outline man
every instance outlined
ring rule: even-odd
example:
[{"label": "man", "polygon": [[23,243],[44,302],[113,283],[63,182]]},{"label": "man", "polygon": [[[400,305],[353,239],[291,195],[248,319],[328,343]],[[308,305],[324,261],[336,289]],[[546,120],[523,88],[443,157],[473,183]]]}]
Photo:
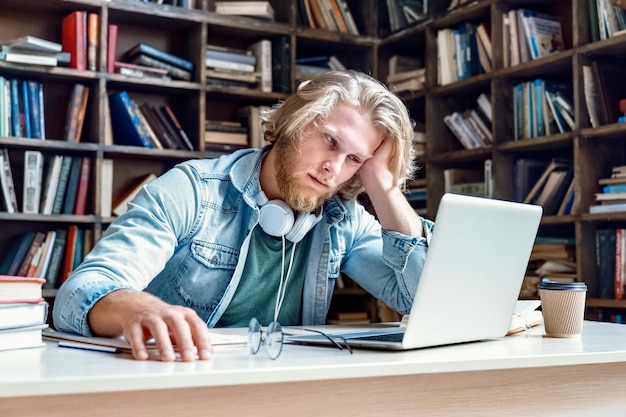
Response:
[{"label": "man", "polygon": [[[207,328],[218,326],[244,326],[255,316],[264,326],[275,320],[284,325],[324,324],[336,279],[341,271],[397,311],[408,314],[421,271],[432,223],[417,216],[402,194],[400,185],[414,170],[412,147],[412,124],[404,104],[376,80],[358,72],[330,72],[304,84],[265,119],[268,148],[241,150],[220,158],[183,162],[145,187],[129,206],[129,210],[112,223],[103,237],[57,293],[54,311],[55,326],[61,330],[90,335],[113,336],[123,335],[130,342],[135,359],[148,359],[145,341],[154,337],[162,361],[175,360],[174,344],[185,361],[209,359],[212,351]],[[377,214],[377,220],[354,200],[363,189],[368,195]],[[289,214],[295,212],[295,224],[290,229]]]}]

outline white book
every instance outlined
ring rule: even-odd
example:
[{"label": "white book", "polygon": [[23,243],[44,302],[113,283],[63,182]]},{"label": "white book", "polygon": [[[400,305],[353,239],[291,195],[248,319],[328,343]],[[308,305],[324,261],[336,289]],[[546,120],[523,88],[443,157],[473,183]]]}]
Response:
[{"label": "white book", "polygon": [[262,39],[249,46],[249,48],[256,57],[255,71],[260,74],[260,90],[263,92],[272,92],[273,81],[272,80],[272,47],[270,39]]},{"label": "white book", "polygon": [[41,193],[43,170],[43,154],[39,151],[25,151],[24,158],[24,177],[23,200],[23,213],[38,214],[39,210]]},{"label": "white book", "polygon": [[17,63],[24,64],[43,65],[48,66],[57,66],[58,62],[57,57],[24,53],[8,52],[0,52],[0,60],[3,60],[7,62]]},{"label": "white book", "polygon": [[62,44],[33,36],[28,35],[8,41],[2,42],[2,44],[8,46],[16,48],[21,48],[27,50],[31,50],[49,52],[62,52]]},{"label": "white book", "polygon": [[41,214],[52,214],[53,205],[58,187],[60,175],[64,157],[61,155],[55,155],[52,159],[49,164],[45,181],[44,193],[41,204]]}]

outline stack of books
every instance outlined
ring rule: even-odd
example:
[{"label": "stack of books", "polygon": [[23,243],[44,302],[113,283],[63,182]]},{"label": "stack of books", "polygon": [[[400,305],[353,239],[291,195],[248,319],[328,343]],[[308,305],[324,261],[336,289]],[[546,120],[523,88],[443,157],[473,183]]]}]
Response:
[{"label": "stack of books", "polygon": [[[216,45],[207,45],[205,56],[206,74],[207,83],[213,85],[231,87],[258,88],[261,78],[261,73],[258,69],[257,62],[264,58],[261,57],[257,58],[250,48],[246,50],[242,49],[229,48]],[[271,50],[270,48],[268,57],[271,61]],[[269,86],[271,92],[271,79]],[[271,48],[271,43],[269,43],[269,47]],[[271,75],[271,66],[270,68],[270,77]]]},{"label": "stack of books", "polygon": [[[194,65],[191,61],[144,43],[138,43],[127,51],[124,55],[124,62],[134,64],[134,67],[125,66],[136,71],[142,71],[144,75],[156,75],[154,70],[149,68],[165,70],[166,74],[159,73],[158,76],[166,75],[174,79],[186,81],[191,81],[193,76],[194,69]],[[119,69],[123,67],[118,64]]]},{"label": "stack of books", "polygon": [[62,44],[55,42],[32,36],[26,36],[7,41],[2,43],[2,48],[0,54],[0,60],[8,62],[24,64],[41,65],[47,66],[68,65],[70,61],[70,54],[67,52],[62,52]]},{"label": "stack of books", "polygon": [[303,0],[298,2],[298,23],[303,26],[324,30],[359,35],[359,31],[346,0]]},{"label": "stack of books", "polygon": [[398,55],[393,55],[389,61],[389,70],[386,83],[392,91],[398,92],[407,91],[418,91],[423,90],[425,81],[425,70],[420,59],[413,57]]},{"label": "stack of books", "polygon": [[622,212],[626,211],[626,166],[617,166],[612,168],[611,176],[607,178],[601,178],[598,182],[601,187],[601,192],[595,193],[595,199],[597,204],[589,206],[589,213],[601,213]]},{"label": "stack of books", "polygon": [[491,122],[492,118],[490,100],[486,93],[481,93],[476,101],[476,105],[461,111],[455,111],[449,114],[444,117],[444,122],[466,150],[486,147],[492,145],[492,126]]},{"label": "stack of books", "polygon": [[[482,73],[491,69],[491,66],[485,58],[485,54],[489,54],[491,47],[480,34],[477,25],[468,21],[459,25],[455,28],[446,28],[438,30],[436,39],[438,52],[438,56],[437,77],[439,85],[447,85],[451,83],[463,80]],[[479,49],[479,38],[481,47]],[[482,30],[485,26],[481,26]]]},{"label": "stack of books", "polygon": [[47,327],[46,323],[48,308],[48,303],[42,298],[42,285],[45,279],[0,275],[0,351],[39,347],[43,346],[42,339],[42,330]]}]

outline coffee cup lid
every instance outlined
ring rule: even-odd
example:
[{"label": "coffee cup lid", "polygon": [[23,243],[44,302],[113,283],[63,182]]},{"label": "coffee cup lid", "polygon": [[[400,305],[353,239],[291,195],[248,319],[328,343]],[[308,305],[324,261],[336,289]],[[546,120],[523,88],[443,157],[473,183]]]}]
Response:
[{"label": "coffee cup lid", "polygon": [[539,289],[554,290],[565,290],[586,291],[588,286],[583,282],[565,282],[553,281],[544,277],[539,285]]}]

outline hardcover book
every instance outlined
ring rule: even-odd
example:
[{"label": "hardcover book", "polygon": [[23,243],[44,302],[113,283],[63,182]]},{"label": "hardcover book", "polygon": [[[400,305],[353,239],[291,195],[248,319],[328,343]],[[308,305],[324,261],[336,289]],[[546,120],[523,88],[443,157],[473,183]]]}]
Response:
[{"label": "hardcover book", "polygon": [[63,18],[62,23],[62,39],[63,51],[71,53],[71,60],[69,66],[76,69],[83,70],[87,70],[87,13],[84,11],[75,11]]},{"label": "hardcover book", "polygon": [[126,56],[129,61],[131,61],[136,57],[140,55],[144,55],[185,70],[189,72],[193,72],[194,68],[193,62],[176,55],[167,52],[147,44],[143,43],[138,43],[126,52]]},{"label": "hardcover book", "polygon": [[126,91],[120,92],[109,95],[109,102],[114,139],[117,144],[131,146],[139,146],[149,148],[153,147],[149,137],[142,128],[140,119],[133,111],[131,99]]},{"label": "hardcover book", "polygon": [[43,301],[42,292],[42,286],[45,280],[41,278],[31,277],[25,277],[6,275],[0,275],[0,303],[33,302],[38,302]]}]

